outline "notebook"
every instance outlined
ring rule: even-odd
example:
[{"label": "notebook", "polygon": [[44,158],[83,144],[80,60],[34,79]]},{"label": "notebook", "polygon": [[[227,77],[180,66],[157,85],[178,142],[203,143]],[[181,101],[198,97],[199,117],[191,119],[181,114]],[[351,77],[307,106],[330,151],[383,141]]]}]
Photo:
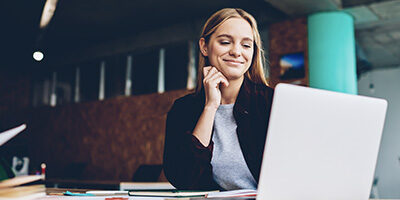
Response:
[{"label": "notebook", "polygon": [[334,92],[286,84],[278,84],[275,91],[260,176],[257,199],[269,199],[292,200],[296,199],[319,200],[368,200],[370,194],[386,112],[387,104],[386,100]]}]

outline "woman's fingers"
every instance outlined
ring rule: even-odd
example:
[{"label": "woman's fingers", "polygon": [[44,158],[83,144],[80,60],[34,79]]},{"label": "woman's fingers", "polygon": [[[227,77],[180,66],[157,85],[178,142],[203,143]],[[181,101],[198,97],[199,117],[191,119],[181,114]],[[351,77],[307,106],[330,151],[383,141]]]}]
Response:
[{"label": "woman's fingers", "polygon": [[209,80],[215,84],[216,84],[216,86],[220,84],[220,83],[227,87],[229,84],[228,80],[226,78],[221,72],[216,72],[218,73],[213,74],[210,78]]},{"label": "woman's fingers", "polygon": [[214,75],[214,74],[218,73],[218,71],[215,67],[211,67],[208,71],[208,72],[204,77],[204,79],[208,79]]},{"label": "woman's fingers", "polygon": [[229,82],[225,76],[221,73],[220,72],[221,79],[222,77],[221,83],[223,83],[225,87],[228,87],[229,86]]},{"label": "woman's fingers", "polygon": [[213,67],[213,68],[209,70],[208,74],[204,77],[203,82],[203,84],[208,85],[208,84],[212,84],[212,82],[210,81],[214,75],[218,73],[218,69],[217,71],[216,68]]},{"label": "woman's fingers", "polygon": [[229,83],[226,77],[219,71],[214,67],[205,67],[205,69],[203,69],[204,75],[204,80],[213,79],[213,77],[218,76],[218,77],[222,77],[224,80],[224,84],[225,82],[228,86]]},{"label": "woman's fingers", "polygon": [[226,77],[214,67],[204,67],[203,70],[204,79],[203,80],[203,85],[205,89],[206,95],[206,104],[209,105],[215,106],[218,108],[221,102],[221,95],[220,86],[226,86],[230,85]]},{"label": "woman's fingers", "polygon": [[203,77],[206,77],[211,69],[212,69],[212,66],[206,66],[208,67],[203,67]]}]

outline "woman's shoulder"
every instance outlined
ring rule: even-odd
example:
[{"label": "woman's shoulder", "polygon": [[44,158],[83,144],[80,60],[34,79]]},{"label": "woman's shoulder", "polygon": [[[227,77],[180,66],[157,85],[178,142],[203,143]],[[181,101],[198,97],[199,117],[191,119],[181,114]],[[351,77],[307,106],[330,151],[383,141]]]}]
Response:
[{"label": "woman's shoulder", "polygon": [[264,84],[262,84],[258,83],[257,85],[256,83],[256,89],[262,91],[269,92],[273,92],[274,90],[273,88],[268,85]]},{"label": "woman's shoulder", "polygon": [[202,99],[201,95],[195,92],[188,94],[179,98],[175,100],[173,107],[174,108],[184,108],[182,109],[189,108],[193,108],[193,106],[200,105],[201,105]]},{"label": "woman's shoulder", "polygon": [[192,93],[187,94],[181,97],[176,99],[175,102],[176,103],[189,103],[194,102],[198,100],[198,94],[196,92],[192,92]]},{"label": "woman's shoulder", "polygon": [[274,89],[268,85],[261,83],[257,83],[250,81],[250,85],[251,84],[253,89],[254,89],[255,94],[259,95],[272,96],[274,92]]}]

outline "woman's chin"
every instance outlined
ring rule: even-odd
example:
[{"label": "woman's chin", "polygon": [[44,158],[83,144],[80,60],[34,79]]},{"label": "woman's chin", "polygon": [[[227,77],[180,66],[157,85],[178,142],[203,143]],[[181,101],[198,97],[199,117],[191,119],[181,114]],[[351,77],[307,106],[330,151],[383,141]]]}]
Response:
[{"label": "woman's chin", "polygon": [[242,79],[246,71],[243,71],[243,69],[238,67],[234,67],[225,65],[220,65],[216,67],[229,81],[233,80]]},{"label": "woman's chin", "polygon": [[239,73],[241,74],[233,73],[227,73],[225,76],[229,81],[238,80],[242,79],[244,75],[245,74]]}]

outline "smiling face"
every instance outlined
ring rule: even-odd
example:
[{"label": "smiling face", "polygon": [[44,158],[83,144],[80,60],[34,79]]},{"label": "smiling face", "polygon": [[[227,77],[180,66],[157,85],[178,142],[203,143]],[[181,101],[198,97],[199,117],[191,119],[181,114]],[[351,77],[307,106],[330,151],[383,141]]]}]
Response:
[{"label": "smiling face", "polygon": [[254,42],[252,28],[248,22],[241,18],[230,18],[220,25],[210,37],[210,38],[207,44],[202,37],[199,42],[203,56],[207,56],[210,63],[213,67],[215,67],[229,80],[243,79],[245,73],[249,68],[252,62],[254,47]]}]

